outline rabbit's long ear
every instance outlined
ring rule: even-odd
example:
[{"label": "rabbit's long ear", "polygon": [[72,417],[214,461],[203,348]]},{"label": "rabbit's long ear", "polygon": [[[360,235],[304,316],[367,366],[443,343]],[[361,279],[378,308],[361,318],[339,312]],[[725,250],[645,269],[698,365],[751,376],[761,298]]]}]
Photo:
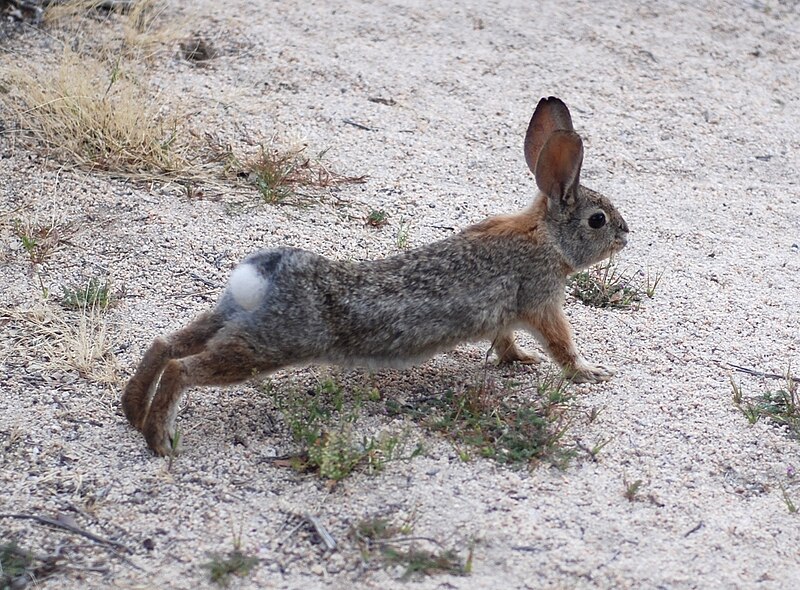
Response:
[{"label": "rabbit's long ear", "polygon": [[576,189],[579,183],[579,179],[583,158],[583,148],[582,141],[579,135],[573,131],[557,130],[552,132],[542,148],[534,171],[537,186],[549,199],[562,202],[567,205],[571,205],[576,198]]},{"label": "rabbit's long ear", "polygon": [[527,164],[532,173],[536,174],[537,162],[541,151],[550,136],[554,131],[561,130],[574,131],[570,113],[564,102],[555,97],[548,97],[540,100],[531,118],[527,131],[524,144],[524,151]]}]

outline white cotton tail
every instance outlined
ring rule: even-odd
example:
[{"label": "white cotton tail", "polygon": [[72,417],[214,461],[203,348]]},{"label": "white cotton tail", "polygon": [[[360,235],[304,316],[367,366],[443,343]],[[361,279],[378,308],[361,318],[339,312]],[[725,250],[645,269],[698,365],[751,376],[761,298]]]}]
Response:
[{"label": "white cotton tail", "polygon": [[258,270],[251,264],[245,263],[238,266],[231,274],[228,285],[229,290],[237,304],[246,310],[251,311],[258,307],[262,300],[268,285],[268,280],[260,274]]}]

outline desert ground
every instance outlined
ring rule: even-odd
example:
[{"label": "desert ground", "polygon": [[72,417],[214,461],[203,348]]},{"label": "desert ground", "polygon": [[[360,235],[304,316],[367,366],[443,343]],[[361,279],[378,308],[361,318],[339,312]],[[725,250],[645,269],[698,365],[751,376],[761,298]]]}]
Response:
[{"label": "desert ground", "polygon": [[[330,2],[150,2],[126,15],[74,5],[40,18],[5,13],[0,60],[0,545],[24,564],[1,580],[15,588],[347,588],[796,588],[800,579],[800,448],[797,407],[768,413],[763,401],[793,386],[781,377],[800,367],[800,5],[796,1],[632,2],[345,0]],[[288,244],[344,261],[382,258],[438,240],[489,216],[522,209],[538,194],[522,153],[525,128],[540,97],[562,97],[585,144],[582,183],[610,197],[631,228],[628,245],[614,260],[615,268],[651,288],[627,309],[586,305],[570,292],[565,307],[583,355],[618,372],[608,383],[574,385],[549,426],[564,429],[552,448],[570,452],[569,462],[543,456],[511,465],[428,420],[434,402],[476,386],[516,404],[535,403],[556,365],[494,366],[486,342],[468,343],[414,368],[373,371],[316,366],[287,369],[242,385],[188,390],[178,417],[181,453],[157,458],[120,412],[119,395],[149,343],[213,306],[237,262],[254,250]],[[339,482],[288,458],[305,450],[293,431],[311,399],[335,390],[344,400],[325,427],[380,445]],[[119,118],[145,133],[156,122],[169,132],[141,159],[90,142],[93,127]],[[265,188],[255,167],[267,153],[297,157],[309,174],[283,189]],[[101,286],[108,300],[74,305],[76,284]],[[68,129],[58,117],[108,106],[100,123],[82,119]],[[231,575],[212,582],[213,567],[239,557]],[[383,537],[366,531],[365,522],[389,527]],[[520,332],[522,344],[536,350],[535,340]],[[81,98],[85,107],[54,111]]]}]

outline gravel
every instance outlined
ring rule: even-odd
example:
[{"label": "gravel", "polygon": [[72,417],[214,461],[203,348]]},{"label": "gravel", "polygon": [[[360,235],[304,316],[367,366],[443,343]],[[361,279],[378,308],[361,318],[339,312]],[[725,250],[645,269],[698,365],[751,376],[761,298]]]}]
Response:
[{"label": "gravel", "polygon": [[[172,104],[191,107],[193,128],[304,143],[342,174],[367,175],[367,182],[322,190],[301,206],[259,204],[256,194],[222,185],[193,200],[176,184],[143,185],[59,166],[6,135],[0,142],[0,287],[0,512],[71,518],[80,527],[129,547],[124,560],[104,546],[31,521],[0,518],[0,538],[101,571],[62,569],[39,587],[209,587],[205,562],[235,545],[263,560],[251,573],[230,583],[235,588],[402,588],[401,570],[365,563],[347,531],[366,517],[413,521],[413,534],[473,556],[471,576],[435,575],[412,584],[417,588],[794,588],[800,578],[800,524],[785,498],[800,506],[799,442],[767,421],[751,425],[732,402],[730,363],[778,375],[800,365],[800,203],[797,123],[800,119],[800,9],[792,2],[611,3],[503,0],[492,2],[199,2],[188,7],[168,6],[165,18],[183,35],[202,30],[219,52],[201,66],[180,59],[178,39],[154,59],[154,81]],[[584,183],[612,198],[633,231],[618,261],[626,269],[664,272],[656,296],[633,311],[602,310],[567,302],[579,349],[592,361],[615,366],[619,374],[607,384],[575,387],[577,408],[601,410],[597,419],[569,432],[588,445],[609,440],[595,460],[581,456],[563,471],[547,466],[517,471],[480,458],[465,462],[446,440],[406,419],[377,413],[364,417],[364,429],[404,431],[425,443],[425,455],[392,464],[376,476],[358,472],[331,489],[314,476],[275,467],[270,459],[296,450],[280,412],[258,383],[190,391],[178,420],[185,452],[170,464],[149,454],[142,437],[126,424],[117,404],[120,389],[152,338],[183,325],[195,314],[210,307],[236,262],[254,250],[284,243],[341,259],[367,259],[393,254],[403,231],[414,248],[488,216],[523,208],[536,193],[521,152],[524,129],[539,97],[560,95],[585,141]],[[109,277],[120,299],[104,316],[117,373],[113,383],[94,382],[48,359],[31,325],[8,315],[37,306],[43,291],[99,274]],[[282,371],[271,379],[277,392],[301,391],[329,375],[350,389],[372,382],[387,399],[436,394],[483,375],[486,343],[462,346],[417,368],[373,374],[320,367]],[[55,217],[66,229],[60,246],[34,270],[10,220]],[[46,51],[34,30],[5,41],[0,63]],[[307,511],[319,518],[339,544],[331,555],[298,519]],[[779,387],[779,381],[734,373],[748,396]],[[494,378],[534,383],[542,370],[487,369]],[[370,210],[386,210],[389,224],[379,229],[364,224]],[[635,502],[625,498],[626,485],[642,480]]]}]

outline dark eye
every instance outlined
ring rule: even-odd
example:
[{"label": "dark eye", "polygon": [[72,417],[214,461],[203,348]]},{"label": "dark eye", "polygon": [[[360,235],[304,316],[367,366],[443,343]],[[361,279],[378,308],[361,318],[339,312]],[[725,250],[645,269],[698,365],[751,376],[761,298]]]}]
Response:
[{"label": "dark eye", "polygon": [[606,215],[602,212],[597,212],[589,217],[588,222],[589,226],[594,229],[598,229],[604,226],[606,222]]}]

